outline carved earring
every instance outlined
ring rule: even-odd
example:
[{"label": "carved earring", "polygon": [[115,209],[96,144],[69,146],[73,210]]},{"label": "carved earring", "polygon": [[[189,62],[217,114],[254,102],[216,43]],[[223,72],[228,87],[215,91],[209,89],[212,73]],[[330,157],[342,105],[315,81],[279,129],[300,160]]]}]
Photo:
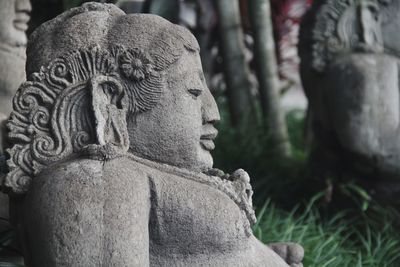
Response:
[{"label": "carved earring", "polygon": [[100,146],[112,145],[112,146],[117,147],[125,152],[129,150],[129,137],[126,120],[127,109],[123,106],[123,99],[125,96],[124,89],[120,81],[113,77],[100,75],[95,77],[90,80],[91,104],[95,119],[96,138]]}]

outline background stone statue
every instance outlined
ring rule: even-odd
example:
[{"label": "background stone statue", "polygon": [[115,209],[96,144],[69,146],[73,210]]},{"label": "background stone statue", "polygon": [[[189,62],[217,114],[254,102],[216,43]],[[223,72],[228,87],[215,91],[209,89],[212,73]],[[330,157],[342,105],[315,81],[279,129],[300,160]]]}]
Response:
[{"label": "background stone statue", "polygon": [[301,74],[303,83],[309,102],[311,122],[314,136],[314,144],[312,154],[312,160],[319,174],[343,177],[354,176],[378,192],[377,197],[389,197],[393,201],[400,189],[400,146],[399,137],[400,115],[399,70],[400,38],[397,32],[400,27],[400,0],[371,1],[339,0],[316,1],[303,22],[299,48],[301,59]]},{"label": "background stone statue", "polygon": [[[4,155],[4,143],[5,121],[10,113],[12,108],[12,98],[20,85],[25,79],[25,50],[27,42],[27,38],[25,32],[28,28],[29,14],[31,10],[31,6],[29,0],[0,0],[0,165],[4,165],[5,158]],[[0,194],[0,218],[9,219],[8,202],[8,197],[4,194]],[[4,229],[8,223],[0,219],[0,229]]]},{"label": "background stone statue", "polygon": [[11,111],[12,103],[12,98],[20,84],[25,80],[25,49],[27,42],[27,38],[25,32],[28,28],[29,14],[31,10],[31,6],[29,0],[0,0],[0,112],[8,115]]},{"label": "background stone statue", "polygon": [[252,191],[248,174],[241,169],[229,175],[212,168],[213,162],[211,154],[217,132],[213,125],[220,119],[216,103],[205,83],[197,42],[190,32],[157,16],[140,14],[126,15],[113,5],[89,3],[66,12],[41,26],[32,34],[27,51],[27,74],[30,79],[20,87],[14,99],[15,105],[8,125],[9,137],[13,144],[10,150],[9,172],[4,182],[16,207],[18,227],[24,247],[27,264],[31,266],[269,266],[302,266],[303,250],[299,245],[278,243],[268,247],[255,238],[249,226],[256,221],[251,201]]}]

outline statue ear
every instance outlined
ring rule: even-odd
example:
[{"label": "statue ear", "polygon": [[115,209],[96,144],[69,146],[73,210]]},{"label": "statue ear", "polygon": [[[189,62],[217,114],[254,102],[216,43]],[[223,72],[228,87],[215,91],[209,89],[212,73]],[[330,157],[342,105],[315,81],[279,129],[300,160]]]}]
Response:
[{"label": "statue ear", "polygon": [[91,104],[95,119],[95,125],[97,141],[100,146],[114,145],[126,152],[129,148],[129,137],[127,128],[126,117],[127,110],[123,106],[123,101],[125,96],[122,84],[117,79],[107,76],[100,75],[95,77],[90,80]]}]

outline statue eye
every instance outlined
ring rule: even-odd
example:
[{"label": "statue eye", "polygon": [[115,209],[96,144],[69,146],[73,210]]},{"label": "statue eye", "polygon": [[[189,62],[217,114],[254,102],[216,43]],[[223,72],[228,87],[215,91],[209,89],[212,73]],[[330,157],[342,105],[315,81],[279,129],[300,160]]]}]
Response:
[{"label": "statue eye", "polygon": [[202,94],[202,90],[200,89],[188,89],[188,92],[192,95],[197,98],[199,96]]}]

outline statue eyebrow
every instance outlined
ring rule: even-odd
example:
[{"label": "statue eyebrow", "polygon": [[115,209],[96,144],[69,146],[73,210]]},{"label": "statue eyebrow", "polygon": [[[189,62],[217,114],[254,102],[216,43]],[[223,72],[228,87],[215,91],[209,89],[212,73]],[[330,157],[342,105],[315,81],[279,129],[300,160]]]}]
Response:
[{"label": "statue eyebrow", "polygon": [[[207,86],[204,74],[204,73],[201,69],[197,71],[197,75],[199,79],[200,78],[201,81],[204,86]],[[189,77],[187,76],[191,74],[190,69],[186,69],[182,71],[181,77]],[[199,88],[197,89],[201,89],[203,88]]]}]

